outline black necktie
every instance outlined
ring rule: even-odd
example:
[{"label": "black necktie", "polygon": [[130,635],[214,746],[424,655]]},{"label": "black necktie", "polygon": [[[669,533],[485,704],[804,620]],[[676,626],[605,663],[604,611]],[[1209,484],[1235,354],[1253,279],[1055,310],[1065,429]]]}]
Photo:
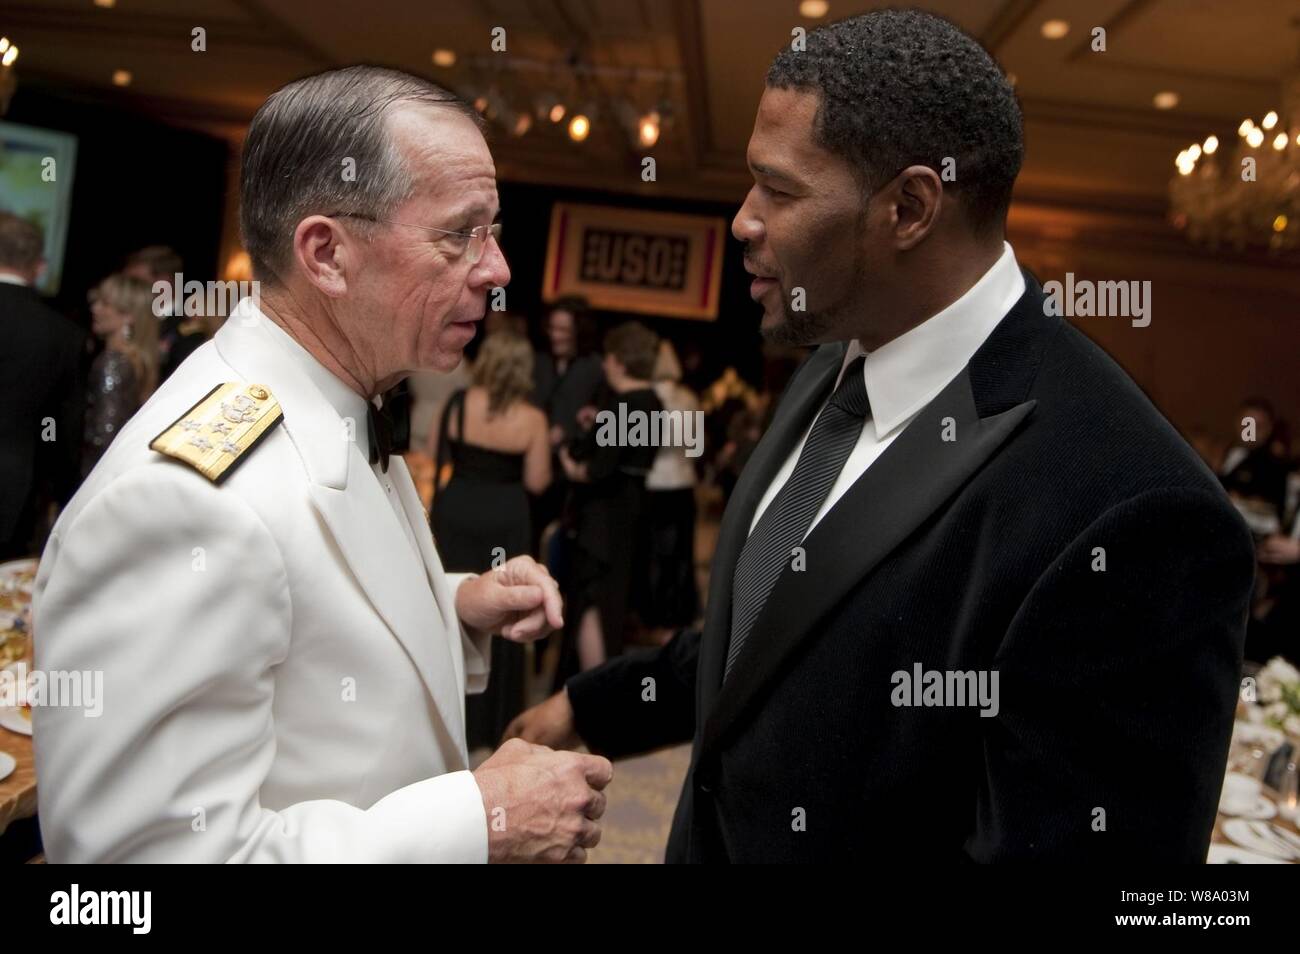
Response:
[{"label": "black necktie", "polygon": [[395,423],[386,406],[382,408],[376,407],[373,402],[368,402],[368,433],[371,465],[379,462],[382,472],[386,473],[393,446]]},{"label": "black necktie", "polygon": [[856,443],[870,408],[864,377],[865,357],[858,357],[845,369],[839,385],[817,418],[788,480],[770,503],[742,549],[733,580],[731,631],[724,678],[728,677],[748,635],[783,570],[791,564],[794,549],[802,541]]}]

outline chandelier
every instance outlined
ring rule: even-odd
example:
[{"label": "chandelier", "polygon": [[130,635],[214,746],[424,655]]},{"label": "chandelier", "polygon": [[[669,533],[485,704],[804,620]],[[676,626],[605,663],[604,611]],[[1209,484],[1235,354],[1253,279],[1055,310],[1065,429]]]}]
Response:
[{"label": "chandelier", "polygon": [[1214,134],[1180,152],[1175,161],[1177,171],[1169,185],[1171,221],[1195,243],[1216,247],[1227,245],[1238,250],[1262,246],[1277,254],[1300,246],[1300,70],[1284,80],[1280,111],[1271,111],[1258,122],[1247,117],[1225,144]]},{"label": "chandelier", "polygon": [[508,62],[498,56],[455,57],[448,51],[438,51],[447,55],[433,62],[442,67],[458,66],[461,72],[453,82],[457,90],[489,123],[513,137],[548,135],[547,129],[561,130],[575,143],[584,142],[595,129],[608,127],[632,149],[645,150],[657,145],[662,134],[673,128],[678,112],[675,92],[683,82],[680,71],[618,65],[599,65],[587,62],[574,53],[554,62],[513,56]]},{"label": "chandelier", "polygon": [[12,96],[16,88],[16,79],[13,66],[17,59],[19,51],[18,47],[12,44],[7,37],[0,37],[0,116],[4,115],[8,108]]}]

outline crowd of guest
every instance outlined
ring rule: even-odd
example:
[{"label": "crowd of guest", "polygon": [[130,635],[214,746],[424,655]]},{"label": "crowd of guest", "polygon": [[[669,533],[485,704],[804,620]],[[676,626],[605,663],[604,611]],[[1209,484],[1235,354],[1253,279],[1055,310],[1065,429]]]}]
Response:
[{"label": "crowd of guest", "polygon": [[1221,481],[1255,537],[1258,564],[1255,597],[1248,626],[1246,659],[1261,663],[1279,654],[1293,661],[1300,660],[1300,463],[1287,422],[1278,416],[1271,402],[1258,396],[1244,400],[1233,423],[1234,439],[1220,452],[1217,468]]},{"label": "crowd of guest", "polygon": [[36,291],[45,267],[43,230],[28,219],[0,209],[0,314],[4,336],[0,353],[0,381],[7,409],[0,425],[0,558],[24,557],[38,552],[56,514],[131,416],[146,402],[159,383],[209,336],[204,315],[171,317],[169,304],[153,293],[155,281],[171,282],[182,269],[181,256],[166,246],[150,246],[133,253],[86,292],[87,307],[80,323],[52,308]]},{"label": "crowd of guest", "polygon": [[[471,360],[468,382],[446,395],[424,439],[436,479],[430,518],[443,563],[451,571],[483,572],[516,552],[530,552],[546,562],[565,594],[565,627],[536,658],[538,671],[555,683],[622,652],[629,641],[660,642],[697,617],[700,603],[695,577],[696,464],[687,447],[603,439],[598,420],[670,410],[689,415],[701,410],[697,396],[681,383],[682,367],[671,343],[638,322],[619,323],[598,340],[591,312],[582,299],[561,299],[548,307],[535,348],[524,324],[496,315]],[[500,640],[493,653],[494,676],[486,693],[468,702],[470,747],[492,746],[526,703],[527,665],[523,648]]]}]

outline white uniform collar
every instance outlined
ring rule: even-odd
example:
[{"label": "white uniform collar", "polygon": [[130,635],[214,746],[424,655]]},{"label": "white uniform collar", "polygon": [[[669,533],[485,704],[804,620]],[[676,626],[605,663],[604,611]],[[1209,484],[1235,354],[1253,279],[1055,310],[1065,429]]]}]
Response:
[{"label": "white uniform collar", "polygon": [[342,419],[355,421],[356,427],[356,442],[363,456],[369,456],[367,419],[367,401],[325,366],[282,327],[259,311],[271,336],[290,354]]},{"label": "white uniform collar", "polygon": [[347,488],[351,456],[354,447],[363,451],[357,465],[368,465],[368,433],[364,398],[353,393],[260,311],[251,297],[242,298],[213,339],[219,354],[245,381],[265,385],[279,401],[284,417],[284,425],[304,462],[310,479],[315,483],[338,491]]},{"label": "white uniform collar", "polygon": [[848,343],[840,374],[854,358],[866,354],[864,373],[877,439],[882,439],[929,403],[964,367],[1025,290],[1025,282],[1010,244],[1004,242],[1003,254],[969,290],[948,307],[872,352],[866,352],[856,339]]}]

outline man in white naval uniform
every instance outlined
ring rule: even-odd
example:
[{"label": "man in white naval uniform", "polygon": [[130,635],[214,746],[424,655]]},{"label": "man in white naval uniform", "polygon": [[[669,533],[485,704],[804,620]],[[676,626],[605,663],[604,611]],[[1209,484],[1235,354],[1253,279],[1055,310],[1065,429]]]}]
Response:
[{"label": "man in white naval uniform", "polygon": [[452,370],[484,313],[487,291],[510,281],[492,222],[498,212],[494,165],[473,112],[436,85],[392,71],[357,66],[294,82],[271,96],[254,117],[244,147],[240,222],[262,294],[242,301],[217,335],[187,360],[125,427],[59,520],[40,564],[35,596],[35,669],[103,673],[102,715],[40,704],[33,709],[42,834],[50,861],[581,861],[597,840],[611,768],[606,760],[512,741],[470,773],[465,743],[464,694],[486,685],[490,633],[527,642],[562,624],[559,592],[547,572],[525,555],[481,576],[444,573],[417,493],[401,457],[390,456],[377,396],[414,370]]}]

